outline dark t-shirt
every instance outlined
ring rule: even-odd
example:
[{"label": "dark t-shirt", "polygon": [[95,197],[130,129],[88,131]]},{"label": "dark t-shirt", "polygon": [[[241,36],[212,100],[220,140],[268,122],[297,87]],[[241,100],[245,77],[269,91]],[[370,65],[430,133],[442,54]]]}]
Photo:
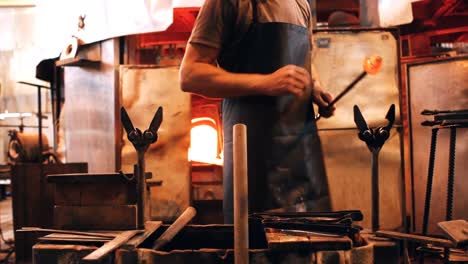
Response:
[{"label": "dark t-shirt", "polygon": [[[200,44],[215,48],[220,49],[226,45],[232,45],[241,39],[243,35],[247,30],[252,20],[252,7],[251,0],[206,0],[199,13],[189,41],[192,44]],[[293,24],[309,28],[312,33],[312,22],[310,9],[307,0],[257,0],[257,6],[259,22],[281,22]]]}]

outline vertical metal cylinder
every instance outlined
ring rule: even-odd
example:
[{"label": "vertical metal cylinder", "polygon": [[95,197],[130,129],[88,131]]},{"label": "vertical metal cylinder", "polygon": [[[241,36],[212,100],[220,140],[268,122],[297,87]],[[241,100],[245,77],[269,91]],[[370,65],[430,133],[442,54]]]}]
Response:
[{"label": "vertical metal cylinder", "polygon": [[235,264],[244,264],[249,263],[249,247],[248,224],[248,180],[247,157],[247,127],[243,124],[237,124],[233,126],[233,158],[234,208],[234,244]]},{"label": "vertical metal cylinder", "polygon": [[379,195],[379,168],[378,159],[380,149],[375,151],[372,151],[372,178],[371,182],[372,188],[372,232],[379,230],[379,200],[380,202]]},{"label": "vertical metal cylinder", "polygon": [[41,86],[37,86],[38,98],[37,96],[38,108],[38,143],[40,152],[39,153],[39,161],[42,165],[43,158],[42,157],[43,148],[42,133],[42,101]]},{"label": "vertical metal cylinder", "polygon": [[137,222],[138,228],[144,228],[144,225],[148,217],[147,216],[146,200],[147,198],[145,170],[145,162],[144,151],[137,151],[138,159],[138,163],[137,167],[135,171],[135,176],[137,188]]}]

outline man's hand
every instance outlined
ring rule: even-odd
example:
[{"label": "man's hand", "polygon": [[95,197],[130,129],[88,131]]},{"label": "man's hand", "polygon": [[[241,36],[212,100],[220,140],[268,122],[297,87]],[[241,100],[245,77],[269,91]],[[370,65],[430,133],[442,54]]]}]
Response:
[{"label": "man's hand", "polygon": [[327,91],[324,91],[318,82],[314,82],[313,93],[312,91],[313,101],[318,105],[319,109],[319,114],[323,117],[327,118],[332,116],[336,108],[337,107],[333,106],[329,107],[329,103],[333,101],[333,97],[332,94]]},{"label": "man's hand", "polygon": [[309,72],[304,68],[293,65],[288,65],[279,69],[273,73],[265,76],[264,77],[259,84],[261,90],[263,90],[262,93],[271,96],[277,96],[284,95],[293,94],[297,96],[301,96],[305,92],[305,88],[311,86],[311,80]]}]

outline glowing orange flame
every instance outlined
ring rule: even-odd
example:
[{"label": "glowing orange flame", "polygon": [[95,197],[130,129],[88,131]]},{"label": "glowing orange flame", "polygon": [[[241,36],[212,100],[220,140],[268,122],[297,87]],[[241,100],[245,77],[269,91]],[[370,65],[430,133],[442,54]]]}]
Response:
[{"label": "glowing orange flame", "polygon": [[214,120],[210,118],[196,118],[192,120],[191,141],[188,156],[189,161],[194,161],[212,164],[221,165],[223,164],[223,159],[218,157],[218,133],[216,129],[216,124]]},{"label": "glowing orange flame", "polygon": [[377,55],[372,55],[374,56],[367,57],[364,59],[363,66],[364,70],[369,74],[376,74],[380,72],[382,66],[383,58]]}]

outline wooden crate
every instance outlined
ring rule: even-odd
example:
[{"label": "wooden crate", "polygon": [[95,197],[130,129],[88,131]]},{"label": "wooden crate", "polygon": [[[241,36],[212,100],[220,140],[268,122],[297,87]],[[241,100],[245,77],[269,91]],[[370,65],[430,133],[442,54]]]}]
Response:
[{"label": "wooden crate", "polygon": [[[48,180],[54,187],[54,227],[61,229],[92,230],[123,230],[137,228],[137,202],[136,181],[132,174],[127,174],[112,173],[108,174],[71,174],[49,175]],[[147,174],[147,178],[151,178],[151,174]]]},{"label": "wooden crate", "polygon": [[[12,190],[13,220],[14,230],[17,230],[23,227],[30,227],[32,226],[45,228],[49,228],[53,227],[53,188],[46,181],[46,175],[50,174],[65,173],[79,173],[87,172],[87,163],[51,164],[44,165],[37,163],[27,163],[25,164],[17,164],[12,167]],[[14,231],[15,239],[16,261],[18,264],[31,262],[31,249],[39,235],[34,233],[23,233]]]}]

